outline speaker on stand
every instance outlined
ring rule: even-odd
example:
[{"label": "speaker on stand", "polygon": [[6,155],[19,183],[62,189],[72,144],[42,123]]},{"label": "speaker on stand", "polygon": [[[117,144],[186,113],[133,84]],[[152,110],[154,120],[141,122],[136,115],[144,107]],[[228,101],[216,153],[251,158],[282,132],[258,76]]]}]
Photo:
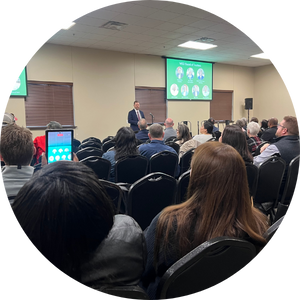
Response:
[{"label": "speaker on stand", "polygon": [[248,124],[249,122],[249,110],[252,110],[253,108],[253,98],[245,98],[245,109],[248,110]]}]

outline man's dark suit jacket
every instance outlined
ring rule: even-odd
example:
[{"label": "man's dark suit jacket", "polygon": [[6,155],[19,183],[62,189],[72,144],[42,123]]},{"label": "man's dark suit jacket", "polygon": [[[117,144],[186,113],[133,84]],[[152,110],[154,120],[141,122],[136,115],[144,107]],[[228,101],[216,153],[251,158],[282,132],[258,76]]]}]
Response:
[{"label": "man's dark suit jacket", "polygon": [[[128,123],[130,123],[130,127],[134,130],[132,131],[138,131],[139,129],[137,123],[138,123],[138,119],[134,108],[133,110],[129,111],[128,116]],[[144,113],[140,110],[139,110],[141,117],[141,118],[145,118],[144,115]]]}]

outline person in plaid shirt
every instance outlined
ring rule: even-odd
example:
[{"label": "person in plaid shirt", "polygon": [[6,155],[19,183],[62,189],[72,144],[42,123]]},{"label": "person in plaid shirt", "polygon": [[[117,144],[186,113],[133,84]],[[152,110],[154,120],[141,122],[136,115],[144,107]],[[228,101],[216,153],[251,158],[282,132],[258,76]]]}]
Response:
[{"label": "person in plaid shirt", "polygon": [[249,123],[247,127],[247,132],[249,139],[247,139],[247,144],[248,142],[249,149],[252,154],[253,155],[258,146],[262,143],[263,140],[256,135],[260,132],[260,127],[258,123],[252,121],[252,122]]}]

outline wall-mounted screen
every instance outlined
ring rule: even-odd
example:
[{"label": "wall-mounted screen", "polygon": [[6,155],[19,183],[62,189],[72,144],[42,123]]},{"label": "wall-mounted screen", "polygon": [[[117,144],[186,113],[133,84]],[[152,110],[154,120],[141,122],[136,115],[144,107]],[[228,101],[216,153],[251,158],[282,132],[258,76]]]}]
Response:
[{"label": "wall-mounted screen", "polygon": [[25,67],[20,75],[16,81],[12,91],[11,94],[11,96],[27,97],[27,78],[26,67]]},{"label": "wall-mounted screen", "polygon": [[212,100],[213,82],[213,63],[189,60],[166,58],[166,90],[167,100]]}]

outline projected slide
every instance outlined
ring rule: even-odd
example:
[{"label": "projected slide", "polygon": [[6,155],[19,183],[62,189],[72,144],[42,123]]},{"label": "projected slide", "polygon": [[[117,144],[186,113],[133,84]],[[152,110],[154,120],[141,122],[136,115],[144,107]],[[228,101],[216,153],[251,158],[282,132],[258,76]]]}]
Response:
[{"label": "projected slide", "polygon": [[205,62],[184,60],[176,59],[166,58],[166,80],[167,100],[212,100],[213,80],[213,64]]},{"label": "projected slide", "polygon": [[14,85],[13,89],[11,93],[11,96],[18,96],[22,97],[23,96],[27,96],[27,83],[26,68],[24,68],[22,72],[18,78],[17,79]]}]

